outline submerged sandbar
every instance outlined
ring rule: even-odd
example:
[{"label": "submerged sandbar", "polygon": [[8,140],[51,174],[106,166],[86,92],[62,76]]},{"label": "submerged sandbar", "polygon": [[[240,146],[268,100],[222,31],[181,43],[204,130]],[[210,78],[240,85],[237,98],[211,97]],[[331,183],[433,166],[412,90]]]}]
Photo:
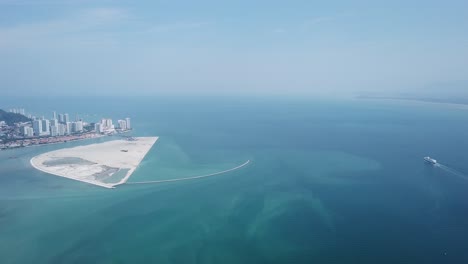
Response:
[{"label": "submerged sandbar", "polygon": [[135,138],[120,140],[116,140],[95,144],[62,149],[49,152],[33,157],[30,162],[33,167],[47,173],[108,188],[113,188],[117,185],[125,183],[135,170],[159,137],[137,137]]}]

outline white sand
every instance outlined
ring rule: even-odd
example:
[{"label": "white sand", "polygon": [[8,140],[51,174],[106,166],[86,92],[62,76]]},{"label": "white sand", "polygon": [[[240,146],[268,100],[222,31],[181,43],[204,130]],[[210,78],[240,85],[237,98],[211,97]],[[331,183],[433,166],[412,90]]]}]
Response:
[{"label": "white sand", "polygon": [[[137,137],[135,141],[121,140],[110,141],[102,143],[57,150],[49,152],[33,157],[30,161],[33,167],[44,172],[59,176],[108,188],[114,188],[114,186],[125,183],[140,163],[159,137]],[[117,182],[110,183],[106,183],[96,178],[95,174],[105,171],[104,166],[119,169],[129,169],[124,178]],[[64,164],[49,166],[45,165],[44,162],[56,161],[65,158],[78,158],[95,164]],[[126,150],[126,152],[121,151]]]}]

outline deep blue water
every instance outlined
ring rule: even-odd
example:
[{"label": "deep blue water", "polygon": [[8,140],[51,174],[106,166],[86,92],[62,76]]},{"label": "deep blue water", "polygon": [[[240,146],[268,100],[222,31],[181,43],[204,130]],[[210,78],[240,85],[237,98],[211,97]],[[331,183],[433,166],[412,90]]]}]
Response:
[{"label": "deep blue water", "polygon": [[468,176],[464,177],[424,164],[422,157],[430,155],[449,167],[468,174],[468,111],[457,106],[365,100],[331,100],[263,98],[131,98],[55,98],[50,100],[7,98],[0,99],[0,109],[20,106],[40,114],[51,115],[51,111],[78,113],[89,120],[104,117],[120,118],[131,117],[135,136],[160,136],[159,140],[129,181],[159,180],[210,173],[234,167],[249,159],[253,162],[241,170],[215,177],[191,181],[152,185],[124,185],[112,191],[38,172],[29,165],[29,159],[37,154],[59,148],[99,142],[108,138],[0,152],[0,263],[468,263]]}]

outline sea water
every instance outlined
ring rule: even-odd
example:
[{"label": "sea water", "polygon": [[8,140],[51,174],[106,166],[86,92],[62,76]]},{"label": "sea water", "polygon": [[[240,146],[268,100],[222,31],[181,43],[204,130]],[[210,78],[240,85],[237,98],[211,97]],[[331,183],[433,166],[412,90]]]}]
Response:
[{"label": "sea water", "polygon": [[112,140],[113,137],[18,149],[0,152],[0,263],[464,263],[468,262],[468,180],[424,163],[422,158],[429,155],[449,167],[461,172],[468,172],[468,111],[458,107],[438,104],[416,104],[390,101],[257,98],[131,98],[89,99],[56,98],[55,109],[50,109],[32,99],[13,100],[2,98],[2,106],[14,102],[46,116],[53,111],[75,113],[86,120],[95,121],[103,117],[118,119],[132,117],[133,136],[156,136],[160,137],[128,182],[174,179],[213,173],[229,169],[251,159],[247,167],[218,176],[190,181],[142,185],[123,185],[111,190],[43,173],[31,167],[28,161],[34,156],[51,150]]}]

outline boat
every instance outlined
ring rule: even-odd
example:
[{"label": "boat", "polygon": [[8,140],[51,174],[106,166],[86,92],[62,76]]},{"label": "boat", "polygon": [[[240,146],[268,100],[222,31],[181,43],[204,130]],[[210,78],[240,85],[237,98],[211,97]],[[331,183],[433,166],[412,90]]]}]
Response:
[{"label": "boat", "polygon": [[432,158],[427,156],[428,157],[424,157],[424,160],[429,163],[433,165],[437,164],[437,160],[436,160]]}]

